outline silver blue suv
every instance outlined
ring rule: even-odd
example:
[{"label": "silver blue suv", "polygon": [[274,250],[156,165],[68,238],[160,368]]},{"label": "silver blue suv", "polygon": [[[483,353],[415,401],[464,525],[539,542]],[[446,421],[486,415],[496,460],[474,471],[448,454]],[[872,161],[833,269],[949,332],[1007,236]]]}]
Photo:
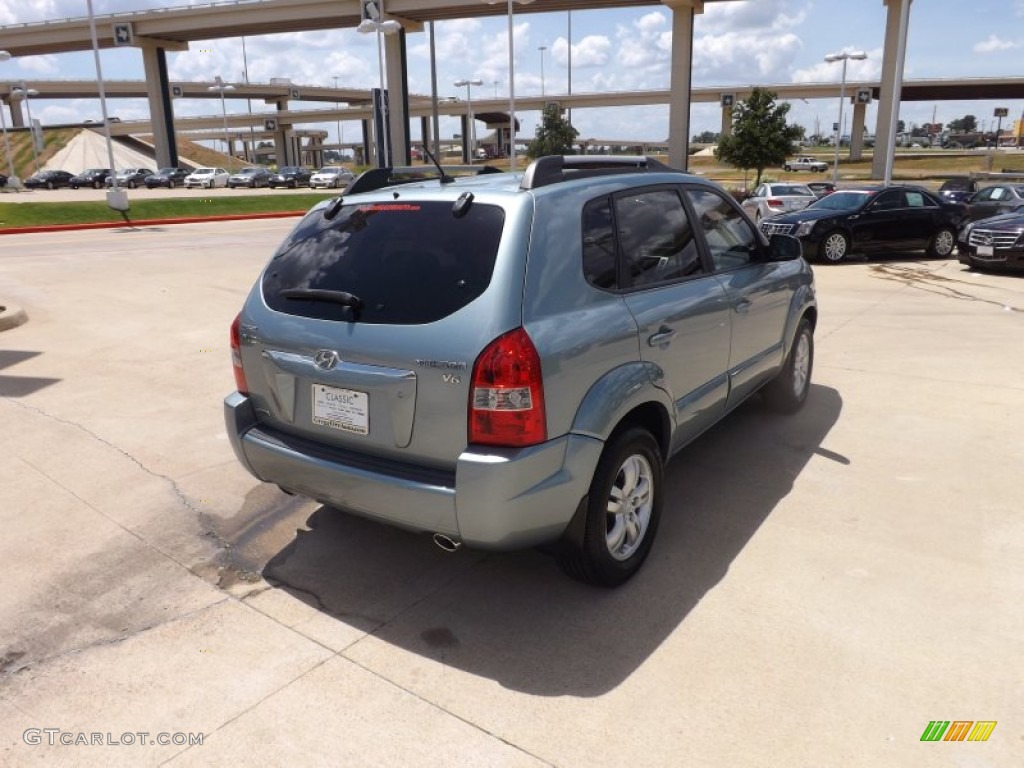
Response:
[{"label": "silver blue suv", "polygon": [[663,463],[756,391],[783,412],[800,409],[809,391],[817,310],[812,275],[796,239],[783,235],[766,240],[721,187],[643,157],[541,157],[523,173],[424,178],[424,168],[369,170],[338,197],[315,206],[276,250],[230,329],[237,391],[225,398],[226,425],[237,457],[255,477],[344,511],[430,534],[442,548],[509,549],[551,543],[565,572],[586,582],[619,585],[639,570],[655,539],[664,499]]}]

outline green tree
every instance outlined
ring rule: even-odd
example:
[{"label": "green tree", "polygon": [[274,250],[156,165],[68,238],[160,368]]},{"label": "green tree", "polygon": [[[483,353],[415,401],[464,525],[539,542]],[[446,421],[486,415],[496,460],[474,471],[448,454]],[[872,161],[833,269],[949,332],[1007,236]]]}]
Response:
[{"label": "green tree", "polygon": [[560,109],[555,105],[548,105],[544,111],[541,125],[537,127],[534,140],[528,145],[527,154],[530,158],[536,158],[548,155],[561,155],[574,154],[574,142],[580,133],[567,120],[562,117]]},{"label": "green tree", "polygon": [[787,125],[786,116],[790,109],[789,103],[775,104],[776,93],[756,86],[747,100],[737,102],[733,110],[731,135],[722,137],[715,152],[717,158],[740,169],[755,169],[757,173],[754,185],[759,185],[764,168],[781,166],[792,152],[793,142],[799,139],[803,132],[798,127]]},{"label": "green tree", "polygon": [[968,114],[962,118],[953,120],[949,122],[948,127],[951,132],[958,133],[968,133],[976,131],[978,127],[977,119],[974,115]]}]

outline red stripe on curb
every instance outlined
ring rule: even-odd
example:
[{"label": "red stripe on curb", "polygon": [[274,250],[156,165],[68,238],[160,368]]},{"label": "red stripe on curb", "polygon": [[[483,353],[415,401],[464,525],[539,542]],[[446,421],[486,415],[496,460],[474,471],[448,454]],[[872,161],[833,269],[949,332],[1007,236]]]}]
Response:
[{"label": "red stripe on curb", "polygon": [[91,229],[115,228],[211,222],[253,219],[274,218],[305,215],[307,211],[271,212],[247,214],[208,216],[204,217],[188,217],[168,219],[145,219],[124,221],[55,225],[43,225],[23,227],[4,228],[0,227],[0,235],[13,234],[56,232]]}]

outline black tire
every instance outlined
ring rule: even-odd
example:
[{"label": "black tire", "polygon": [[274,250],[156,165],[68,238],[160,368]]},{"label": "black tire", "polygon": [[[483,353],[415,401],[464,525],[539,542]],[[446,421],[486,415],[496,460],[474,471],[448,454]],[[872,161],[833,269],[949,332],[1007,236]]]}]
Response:
[{"label": "black tire", "polygon": [[93,182],[93,188],[96,189],[100,189],[102,185],[102,183],[98,180]]},{"label": "black tire", "polygon": [[782,413],[794,413],[802,408],[806,401],[810,386],[814,354],[813,330],[810,321],[805,317],[800,320],[790,351],[782,368],[773,380],[766,384],[762,392],[767,403],[772,409]]},{"label": "black tire", "polygon": [[130,189],[134,189],[137,187],[137,183],[133,180],[129,180],[127,183],[127,187]]},{"label": "black tire", "polygon": [[172,180],[168,180],[167,187],[169,189],[174,189],[175,187],[175,182]]},{"label": "black tire", "polygon": [[[565,544],[558,556],[559,565],[566,574],[580,581],[607,587],[617,587],[637,573],[648,555],[656,535],[661,513],[663,461],[658,443],[648,431],[639,427],[631,426],[613,436],[605,447],[594,474],[588,495],[582,542],[575,544]],[[614,502],[621,513],[611,513],[608,508]]]},{"label": "black tire", "polygon": [[931,257],[938,258],[949,258],[952,254],[957,242],[957,236],[955,231],[949,227],[942,227],[933,236],[928,246],[928,253]]},{"label": "black tire", "polygon": [[47,190],[53,190],[55,189],[55,185],[53,181],[47,181],[46,186]]},{"label": "black tire", "polygon": [[849,252],[850,241],[848,236],[840,230],[833,230],[826,235],[822,240],[819,247],[819,256],[820,260],[826,263],[836,264],[841,262],[845,259]]}]

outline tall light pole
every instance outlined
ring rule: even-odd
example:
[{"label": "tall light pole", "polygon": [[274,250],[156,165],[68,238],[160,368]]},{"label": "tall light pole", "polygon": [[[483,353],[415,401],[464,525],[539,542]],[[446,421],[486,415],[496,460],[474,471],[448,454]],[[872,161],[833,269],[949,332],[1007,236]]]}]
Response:
[{"label": "tall light pole", "polygon": [[545,83],[544,64],[545,52],[548,47],[543,45],[538,47],[541,55],[541,95],[544,96],[545,94]]},{"label": "tall light pole", "polygon": [[226,149],[226,153],[230,158],[230,146],[228,126],[226,116],[226,107],[225,92],[236,90],[233,85],[225,84],[222,79],[218,74],[215,78],[215,85],[208,87],[208,91],[219,92],[222,106],[222,112],[224,135]]},{"label": "tall light pole", "polygon": [[[343,136],[340,117],[339,114],[336,124],[339,148],[338,153],[338,162],[340,163],[344,152],[343,143]],[[335,90],[337,90],[339,77],[337,76],[333,76]],[[336,109],[340,109],[340,105],[338,101],[335,101]]]},{"label": "tall light pole", "polygon": [[[509,76],[509,145],[510,171],[516,171],[516,153],[515,142],[516,136],[515,99],[515,59],[514,36],[514,2],[525,5],[534,2],[534,0],[507,0],[508,34]],[[488,0],[491,5],[501,0]]]},{"label": "tall light pole", "polygon": [[474,85],[479,86],[483,85],[483,81],[478,78],[474,79],[462,79],[454,82],[454,87],[464,87],[467,89],[468,129],[468,139],[469,143],[468,148],[469,163],[472,164],[475,156],[475,122],[472,105],[471,88]]},{"label": "tall light pole", "polygon": [[[8,177],[8,185],[16,189],[20,186],[20,181],[16,176],[13,164],[13,160],[8,138],[5,119],[3,113],[3,107],[0,103],[0,128],[2,128],[4,147],[9,172]],[[0,62],[6,62],[12,58],[11,54],[5,50],[0,50]]]},{"label": "tall light pole", "polygon": [[[247,112],[250,119],[249,124],[250,139],[249,146],[250,152],[244,152],[248,162],[257,163],[255,135],[251,117],[252,119],[251,97],[246,96]],[[241,36],[243,60],[243,78],[245,87],[250,84],[248,72],[246,46],[245,36]]]},{"label": "tall light pole", "polygon": [[567,33],[568,41],[567,52],[568,56],[567,69],[567,93],[570,98],[570,105],[567,110],[567,121],[571,126],[572,120],[572,110],[571,106],[572,86],[572,12],[570,9],[567,13]]},{"label": "tall light pole", "polygon": [[40,173],[40,168],[36,143],[35,127],[32,116],[30,98],[40,95],[38,90],[27,88],[26,84],[22,83],[19,87],[12,88],[10,92],[10,99],[17,99],[25,102],[28,113],[28,117],[30,129],[30,142],[33,150],[34,162],[36,173]]},{"label": "tall light pole", "polygon": [[867,58],[867,54],[862,51],[828,54],[823,61],[831,63],[841,60],[843,62],[839,106],[839,114],[835,134],[835,149],[833,173],[833,183],[837,183],[838,179],[839,154],[843,124],[843,113],[845,97],[845,88],[848,60],[863,60]]},{"label": "tall light pole", "polygon": [[[364,34],[375,33],[377,38],[378,59],[380,83],[381,117],[379,129],[382,133],[387,130],[389,123],[387,115],[385,77],[382,38],[383,34],[395,34],[401,30],[401,24],[395,20],[383,21],[384,11],[384,0],[360,0],[365,17],[357,27],[357,31]],[[389,144],[389,137],[383,135],[378,143],[381,151],[378,161],[378,167],[390,167]]]}]

